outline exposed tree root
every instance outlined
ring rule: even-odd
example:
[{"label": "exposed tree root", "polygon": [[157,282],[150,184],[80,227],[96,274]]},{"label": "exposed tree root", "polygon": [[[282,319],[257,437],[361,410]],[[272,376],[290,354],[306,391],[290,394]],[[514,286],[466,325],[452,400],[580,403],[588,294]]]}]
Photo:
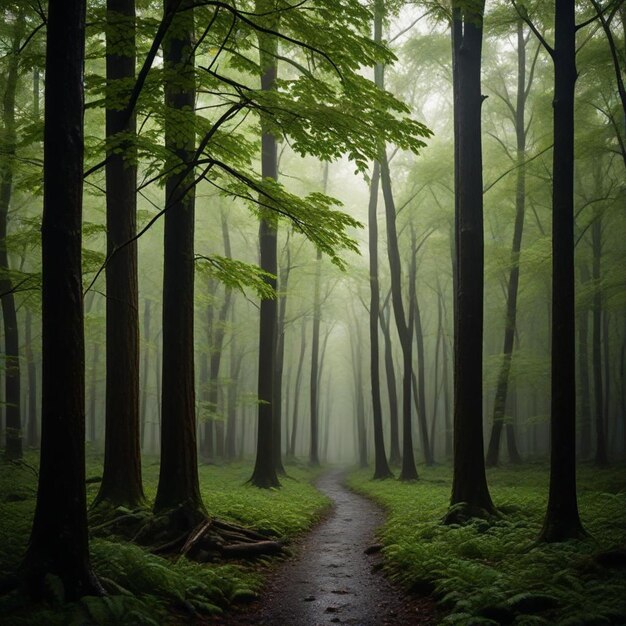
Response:
[{"label": "exposed tree root", "polygon": [[284,552],[284,543],[260,532],[222,520],[207,517],[203,511],[186,507],[180,507],[155,516],[144,509],[133,511],[121,508],[95,511],[91,518],[92,522],[91,533],[101,536],[114,535],[122,536],[131,541],[147,547],[152,553],[177,558],[183,557],[201,562],[216,561],[227,559],[253,559],[270,555],[276,555]]}]

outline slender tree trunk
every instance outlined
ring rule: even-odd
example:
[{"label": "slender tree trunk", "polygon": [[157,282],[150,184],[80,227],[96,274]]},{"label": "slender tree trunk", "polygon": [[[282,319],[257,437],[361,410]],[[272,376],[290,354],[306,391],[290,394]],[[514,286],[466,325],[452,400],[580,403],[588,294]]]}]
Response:
[{"label": "slender tree trunk", "polygon": [[576,410],[575,385],[575,320],[574,225],[574,92],[577,75],[575,60],[575,6],[570,0],[556,0],[555,11],[554,86],[553,114],[554,122],[552,211],[552,246],[553,268],[552,274],[551,375],[551,462],[548,506],[541,535],[542,540],[552,542],[579,537],[585,534],[578,513],[576,486],[576,448],[575,425]]},{"label": "slender tree trunk", "polygon": [[[275,299],[262,299],[260,306],[258,382],[258,420],[256,460],[251,482],[258,487],[267,488],[280,486],[275,465],[273,429],[274,419],[273,377],[275,372],[277,304]],[[261,217],[259,231],[260,253],[260,267],[273,277],[267,279],[268,285],[276,291],[277,259],[277,238],[275,217],[266,211]],[[277,39],[271,35],[259,34],[260,63],[262,70],[261,89],[268,92],[274,89],[277,76]],[[271,134],[262,119],[262,178],[278,179],[278,167],[276,138]],[[256,12],[263,14],[271,13],[275,6],[274,0],[256,0]],[[277,18],[274,12],[265,26],[275,30]]]},{"label": "slender tree trunk", "polygon": [[[237,355],[237,350],[236,333],[233,332],[230,345],[230,377],[227,394],[227,416],[226,439],[226,447],[225,451],[227,460],[234,461],[237,455],[236,448],[237,422],[237,397],[238,383],[241,367],[243,357],[243,353]],[[234,302],[231,308],[232,314],[231,321],[234,325]]]},{"label": "slender tree trunk", "polygon": [[[387,460],[385,450],[382,417],[382,410],[380,390],[379,359],[379,334],[380,298],[378,274],[378,231],[377,210],[380,175],[380,163],[375,161],[370,186],[370,193],[368,213],[369,260],[370,288],[369,329],[370,345],[370,381],[372,397],[373,435],[375,464],[373,479],[384,479],[392,476]],[[376,18],[375,31],[382,28],[382,16],[380,27]],[[382,67],[377,67],[377,71],[382,73]]]},{"label": "slender tree trunk", "polygon": [[[205,512],[199,489],[197,466],[194,359],[194,202],[193,173],[178,172],[167,177],[165,191],[167,211],[164,220],[163,352],[161,426],[161,465],[154,507],[156,514],[178,507],[185,518],[183,525],[195,524]],[[169,168],[175,163],[189,163],[193,157],[195,142],[195,125],[192,117],[195,105],[195,81],[193,48],[194,34],[194,19],[191,0],[184,0],[182,6],[187,9],[176,16],[163,46],[166,115],[165,122],[165,143],[170,155]],[[166,12],[174,10],[179,3],[175,0],[165,0],[164,7]]]},{"label": "slender tree trunk", "polygon": [[[607,343],[603,347],[602,328],[602,292],[600,282],[601,278],[602,230],[602,223],[601,216],[598,212],[594,212],[594,220],[591,228],[592,232],[593,261],[592,270],[592,276],[594,289],[592,319],[593,324],[592,363],[594,386],[596,441],[595,464],[600,467],[606,467],[608,463],[606,421],[605,414],[609,406],[605,405],[602,354],[607,347]],[[608,378],[608,370],[604,370],[604,377]]]},{"label": "slender tree trunk", "polygon": [[[387,233],[387,245],[391,279],[392,301],[395,320],[400,340],[403,358],[403,389],[402,394],[403,414],[403,448],[400,480],[406,481],[418,479],[414,456],[412,439],[411,396],[413,371],[412,362],[413,326],[414,321],[412,315],[414,311],[410,309],[409,321],[406,319],[402,297],[402,291],[401,282],[402,272],[396,227],[396,210],[392,193],[390,173],[386,154],[383,154],[381,164],[381,182],[385,205]],[[414,281],[409,280],[409,289],[412,295],[415,289]],[[428,446],[426,431],[425,447]]]},{"label": "slender tree trunk", "polygon": [[[35,596],[44,596],[48,575],[58,576],[62,584],[65,599],[74,600],[84,595],[103,593],[91,570],[88,545],[84,456],[85,424],[84,331],[82,287],[81,244],[83,165],[83,74],[85,27],[85,0],[50,0],[48,4],[46,58],[46,100],[44,134],[44,207],[42,227],[42,342],[43,351],[41,451],[36,509],[28,548],[22,567],[27,586]],[[59,158],[60,147],[64,156]]]},{"label": "slender tree trunk", "polygon": [[144,302],[143,346],[143,372],[141,388],[141,403],[140,426],[140,443],[141,447],[145,447],[146,443],[145,436],[147,413],[148,389],[148,377],[150,361],[150,335],[151,313],[151,301],[147,298]]},{"label": "slender tree trunk", "polygon": [[417,246],[415,230],[411,224],[411,248],[412,252],[410,265],[409,280],[411,297],[409,305],[411,309],[410,316],[413,322],[416,340],[418,368],[417,401],[418,421],[426,466],[434,465],[433,451],[429,438],[428,431],[426,409],[425,374],[425,354],[420,310],[416,292],[417,268],[416,256],[417,252]]},{"label": "slender tree trunk", "polygon": [[16,132],[15,111],[21,43],[24,32],[24,17],[23,10],[19,8],[14,26],[13,37],[5,81],[5,90],[3,97],[2,126],[0,140],[3,154],[0,163],[0,293],[4,294],[0,299],[1,303],[5,344],[5,378],[5,431],[6,439],[5,458],[9,460],[21,459],[23,452],[23,440],[21,416],[20,363],[18,326],[12,280],[9,276],[9,262],[6,241],[9,209],[12,197],[17,138]]},{"label": "slender tree trunk", "polygon": [[[108,103],[106,113],[107,157],[106,172],[107,248],[109,259],[106,269],[106,393],[105,454],[102,480],[94,506],[104,501],[116,506],[135,507],[144,501],[141,473],[139,408],[139,338],[137,252],[136,242],[127,244],[136,235],[136,179],[135,148],[128,136],[135,134],[135,114],[128,115],[125,107]],[[118,89],[121,82],[133,82],[135,74],[135,0],[107,0],[106,65],[108,89]]]},{"label": "slender tree trunk", "polygon": [[319,376],[319,347],[321,312],[321,297],[320,293],[321,271],[321,264],[322,254],[318,249],[316,259],[316,268],[314,288],[313,322],[312,339],[312,348],[310,380],[310,440],[309,463],[313,466],[319,466],[319,421],[318,410],[319,392],[318,388]]},{"label": "slender tree trunk", "polygon": [[292,427],[289,448],[289,452],[288,456],[292,458],[295,457],[296,440],[298,423],[298,414],[302,373],[303,366],[306,349],[306,318],[303,316],[301,335],[300,351],[295,382],[294,393],[294,400],[292,420]]},{"label": "slender tree trunk", "polygon": [[[446,458],[450,458],[453,453],[453,428],[451,422],[450,397],[449,371],[448,356],[448,340],[444,333],[442,337],[442,379],[444,398],[445,426],[445,454]],[[439,292],[439,303],[443,309],[443,296]],[[444,322],[446,317],[444,312]]]},{"label": "slender tree trunk", "polygon": [[454,471],[451,506],[464,503],[470,514],[494,511],[486,480],[482,426],[482,379],[484,263],[481,133],[481,104],[482,100],[480,80],[481,64],[483,1],[462,9],[460,1],[454,0],[453,5],[452,38],[453,42],[453,80],[456,140],[455,145],[455,235],[456,278],[455,309],[454,389]]},{"label": "slender tree trunk", "polygon": [[278,285],[280,294],[278,305],[276,359],[274,376],[273,409],[273,434],[274,440],[273,445],[274,461],[277,473],[282,475],[286,475],[282,460],[282,396],[285,341],[285,322],[288,284],[291,267],[289,247],[289,243],[287,240],[287,265],[280,268],[279,284]]},{"label": "slender tree trunk", "polygon": [[[525,108],[526,100],[526,51],[523,24],[520,18],[517,29],[518,67],[516,114],[515,124],[517,143],[517,152],[516,209],[514,229],[510,260],[510,269],[507,290],[503,358],[499,373],[494,403],[493,424],[485,464],[489,467],[498,465],[499,459],[500,439],[505,417],[505,411],[516,328],[520,254],[524,223],[526,192],[526,174],[525,170],[526,146]],[[511,436],[511,449],[516,449],[513,428],[509,429],[507,423],[507,437]]]},{"label": "slender tree trunk", "polygon": [[367,444],[365,418],[365,406],[363,390],[363,379],[362,366],[363,358],[361,330],[355,315],[353,320],[353,324],[355,331],[350,333],[350,339],[352,346],[352,361],[355,390],[356,428],[357,432],[357,448],[360,468],[365,468],[368,466],[367,453]]},{"label": "slender tree trunk", "polygon": [[392,342],[390,328],[390,314],[387,306],[384,306],[380,313],[380,323],[383,334],[385,344],[384,351],[385,369],[387,382],[389,406],[390,438],[390,452],[389,465],[399,465],[401,462],[401,457],[399,444],[397,387],[393,357]]},{"label": "slender tree trunk", "polygon": [[32,448],[38,447],[39,443],[37,416],[37,369],[32,346],[32,313],[28,308],[26,312],[25,328],[25,343],[26,341],[25,355],[27,362],[28,388],[28,416],[27,439],[27,445]]},{"label": "slender tree trunk", "polygon": [[[579,344],[578,357],[580,383],[580,455],[582,459],[587,459],[591,454],[591,411],[590,388],[588,344],[589,310],[584,306],[578,313],[578,340]],[[587,266],[583,264],[580,268],[581,282],[583,285],[589,281],[589,272]]]}]

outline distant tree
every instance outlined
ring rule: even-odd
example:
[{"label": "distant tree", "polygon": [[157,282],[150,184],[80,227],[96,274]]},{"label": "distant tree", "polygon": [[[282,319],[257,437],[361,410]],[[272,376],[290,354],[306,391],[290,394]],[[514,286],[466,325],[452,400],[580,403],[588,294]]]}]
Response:
[{"label": "distant tree", "polygon": [[2,154],[0,158],[0,297],[3,321],[5,356],[4,398],[6,409],[6,438],[5,457],[9,460],[21,459],[23,453],[21,411],[19,335],[13,285],[9,272],[9,263],[7,247],[7,235],[8,215],[13,193],[13,180],[16,163],[17,136],[15,115],[16,111],[16,96],[20,65],[20,50],[25,29],[24,9],[20,8],[12,18],[14,22],[10,52],[7,56],[5,86],[2,101],[2,127],[0,131],[0,143],[2,147]]},{"label": "distant tree", "polygon": [[[527,80],[526,59],[526,50],[527,44],[522,19],[517,20],[517,92],[515,105],[508,100],[506,94],[501,94],[512,115],[516,136],[516,167],[515,220],[510,259],[510,267],[507,288],[504,339],[503,344],[503,360],[499,371],[493,411],[493,424],[485,464],[490,467],[498,464],[502,428],[505,423],[505,412],[517,319],[517,304],[519,285],[520,254],[524,224],[526,197],[526,171],[525,167],[527,135],[528,130],[526,122],[526,104],[533,78],[534,68]],[[515,444],[513,424],[506,423],[510,462],[517,463],[521,461]]]},{"label": "distant tree", "polygon": [[[157,514],[176,508],[184,518],[181,523],[186,526],[193,525],[203,516],[204,510],[199,488],[196,443],[194,356],[194,198],[193,175],[180,165],[192,163],[195,143],[194,109],[196,96],[194,66],[194,17],[191,0],[183,0],[185,10],[177,14],[163,44],[165,91],[165,144],[170,156],[167,170],[173,172],[167,176],[165,190],[164,258],[161,447],[161,463],[154,509]],[[178,0],[164,0],[164,13],[177,10]]]},{"label": "distant tree", "polygon": [[314,285],[313,319],[312,336],[311,359],[310,382],[310,440],[309,463],[313,466],[319,466],[319,416],[318,412],[319,398],[319,355],[321,311],[321,262],[322,258],[321,251],[317,251]]},{"label": "distant tree", "polygon": [[451,506],[463,504],[469,514],[493,513],[494,508],[486,482],[482,425],[482,384],[484,260],[481,122],[481,58],[484,2],[466,2],[454,0],[452,6],[452,33],[455,157],[455,244],[456,274],[454,318],[455,331],[454,364],[454,470]]},{"label": "distant tree", "polygon": [[107,0],[106,59],[107,87],[106,125],[107,145],[106,184],[107,228],[107,254],[109,258],[106,268],[106,408],[105,453],[102,481],[94,505],[104,502],[117,506],[135,507],[143,503],[144,497],[141,476],[139,404],[139,340],[137,255],[136,232],[136,151],[133,144],[136,122],[135,112],[128,110],[129,86],[134,83],[136,54],[135,49],[135,0]]},{"label": "distant tree", "polygon": [[[85,418],[84,342],[81,248],[83,167],[83,77],[85,30],[85,0],[51,0],[48,4],[47,25],[44,139],[44,204],[42,228],[42,342],[43,350],[41,451],[37,499],[31,537],[21,569],[28,589],[36,596],[44,596],[47,576],[56,576],[62,582],[64,599],[74,600],[82,596],[103,593],[91,570],[88,543],[84,458]],[[64,158],[59,158],[60,148]]]}]

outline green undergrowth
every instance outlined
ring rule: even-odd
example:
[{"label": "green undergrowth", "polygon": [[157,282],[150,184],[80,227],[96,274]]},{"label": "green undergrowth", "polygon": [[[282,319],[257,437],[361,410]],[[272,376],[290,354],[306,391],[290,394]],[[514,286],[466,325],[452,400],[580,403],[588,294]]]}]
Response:
[{"label": "green undergrowth", "polygon": [[432,593],[447,614],[441,623],[467,626],[497,624],[583,626],[626,623],[626,472],[624,467],[608,470],[582,467],[579,472],[579,503],[581,518],[590,536],[585,540],[546,545],[535,542],[541,528],[547,497],[548,470],[541,466],[494,469],[487,473],[494,503],[501,510],[502,518],[493,521],[477,520],[467,524],[445,526],[441,522],[450,501],[451,470],[443,467],[422,468],[418,482],[405,484],[396,480],[372,481],[370,471],[357,471],[349,477],[349,486],[382,504],[388,511],[388,520],[380,532],[388,574],[407,588],[419,593]]},{"label": "green undergrowth", "polygon": [[[199,564],[183,558],[176,560],[153,555],[143,548],[115,537],[91,539],[90,546],[93,568],[109,595],[103,598],[87,597],[76,603],[65,603],[61,583],[51,575],[47,581],[49,602],[35,606],[23,595],[16,593],[0,595],[0,624],[65,626],[90,624],[157,625],[202,621],[203,616],[219,614],[231,604],[252,599],[260,588],[271,561],[263,558],[249,563],[239,562]],[[245,483],[253,471],[250,465],[243,463],[223,466],[201,466],[199,470],[202,494],[207,510],[211,515],[289,540],[306,530],[324,513],[329,501],[310,484],[315,474],[303,466],[289,465],[280,489],[260,490]],[[28,454],[24,464],[0,463],[0,581],[14,576],[26,548],[34,511],[36,492],[36,454]],[[144,482],[148,503],[154,498],[158,474],[158,464],[155,459],[144,459]],[[96,455],[89,455],[87,461],[87,479],[101,476],[102,458]],[[87,489],[89,502],[95,497],[99,484],[88,480]]]}]

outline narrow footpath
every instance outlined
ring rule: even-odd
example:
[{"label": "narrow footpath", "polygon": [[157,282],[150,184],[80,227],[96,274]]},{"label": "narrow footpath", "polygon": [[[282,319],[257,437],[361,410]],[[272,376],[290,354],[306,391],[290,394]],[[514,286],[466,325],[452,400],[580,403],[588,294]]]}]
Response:
[{"label": "narrow footpath", "polygon": [[280,565],[271,578],[262,597],[241,612],[227,617],[221,623],[234,626],[254,624],[260,626],[331,626],[335,624],[346,624],[358,626],[418,626],[436,624],[433,599],[409,596],[385,578],[376,566],[383,558],[379,555],[366,555],[365,550],[375,542],[375,531],[384,521],[384,512],[369,500],[348,490],[343,483],[345,470],[334,470],[321,477],[316,486],[333,501],[333,511],[298,546],[295,557]]}]

